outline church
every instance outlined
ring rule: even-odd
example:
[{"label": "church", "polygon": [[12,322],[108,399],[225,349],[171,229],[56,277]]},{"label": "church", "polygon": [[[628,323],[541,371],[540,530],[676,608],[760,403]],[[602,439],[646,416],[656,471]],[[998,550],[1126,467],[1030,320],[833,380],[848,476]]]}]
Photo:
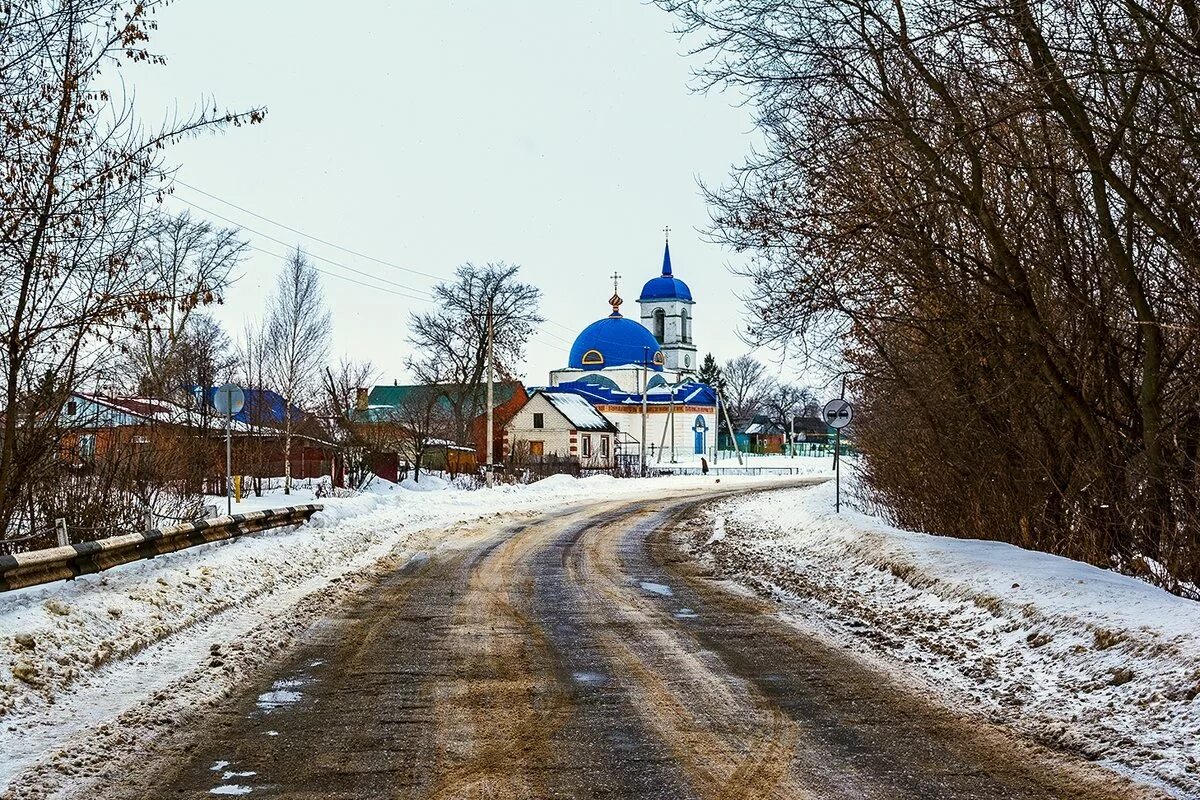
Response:
[{"label": "church", "polygon": [[[552,401],[555,395],[573,395],[584,400],[611,425],[614,442],[611,451],[604,441],[605,452],[591,442],[593,434],[582,432],[569,415],[548,419],[546,413],[518,412],[505,428],[505,452],[576,458],[584,468],[608,469],[623,460],[639,460],[644,452],[648,466],[711,458],[717,440],[717,397],[714,389],[697,381],[698,358],[694,335],[693,296],[687,284],[674,274],[668,240],[664,245],[661,273],[647,280],[639,294],[637,319],[623,315],[617,274],[613,274],[613,296],[607,301],[612,311],[584,328],[573,342],[566,366],[551,372],[548,385],[534,391]],[[547,423],[556,424],[564,430],[548,430]]]}]

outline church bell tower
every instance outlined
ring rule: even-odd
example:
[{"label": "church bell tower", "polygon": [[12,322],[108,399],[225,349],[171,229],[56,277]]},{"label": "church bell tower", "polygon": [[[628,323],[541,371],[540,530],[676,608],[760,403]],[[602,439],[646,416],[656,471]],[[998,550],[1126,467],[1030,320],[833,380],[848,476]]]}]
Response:
[{"label": "church bell tower", "polygon": [[665,231],[668,237],[665,242],[661,275],[652,279],[645,284],[638,299],[640,307],[640,321],[655,337],[661,346],[667,370],[684,374],[694,374],[699,367],[694,339],[692,308],[695,304],[688,285],[673,275],[669,246],[669,227]]}]

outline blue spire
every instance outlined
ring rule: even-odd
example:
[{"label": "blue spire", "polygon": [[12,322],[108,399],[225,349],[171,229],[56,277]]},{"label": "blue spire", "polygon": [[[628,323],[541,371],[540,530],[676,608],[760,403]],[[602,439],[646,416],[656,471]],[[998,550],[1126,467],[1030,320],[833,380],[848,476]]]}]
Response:
[{"label": "blue spire", "polygon": [[669,247],[669,242],[666,242],[664,246],[664,251],[662,271],[662,277],[672,277],[672,268]]}]

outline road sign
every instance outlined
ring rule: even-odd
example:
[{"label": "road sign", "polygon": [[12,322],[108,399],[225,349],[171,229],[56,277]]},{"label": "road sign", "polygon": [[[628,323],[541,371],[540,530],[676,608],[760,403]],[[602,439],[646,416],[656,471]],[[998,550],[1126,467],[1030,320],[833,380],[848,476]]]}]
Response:
[{"label": "road sign", "polygon": [[230,416],[239,413],[244,406],[244,392],[237,384],[227,383],[217,388],[213,401],[216,411],[223,416]]},{"label": "road sign", "polygon": [[853,416],[853,409],[850,403],[841,398],[828,401],[823,408],[823,417],[827,424],[831,427],[839,430],[849,425]]}]

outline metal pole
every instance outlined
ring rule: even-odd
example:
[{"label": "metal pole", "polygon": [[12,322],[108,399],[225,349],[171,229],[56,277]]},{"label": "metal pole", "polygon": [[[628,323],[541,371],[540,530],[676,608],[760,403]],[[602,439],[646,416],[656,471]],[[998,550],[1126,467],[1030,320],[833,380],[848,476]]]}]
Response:
[{"label": "metal pole", "polygon": [[486,475],[486,485],[490,487],[493,483],[492,467],[494,459],[494,326],[493,299],[489,299],[487,315],[487,346],[488,368],[487,391],[487,412]]},{"label": "metal pole", "polygon": [[641,435],[641,475],[645,476],[647,467],[646,450],[647,431],[648,369],[648,348],[644,348],[642,383],[642,393],[643,397],[642,404]]},{"label": "metal pole", "polygon": [[836,430],[835,457],[835,513],[840,513],[840,428]]},{"label": "metal pole", "polygon": [[[232,402],[228,406],[229,412],[227,416],[226,457],[227,511],[228,515],[232,516],[232,486],[233,482],[232,475],[231,444]],[[231,391],[227,391],[227,400],[231,401]]]},{"label": "metal pole", "polygon": [[728,414],[727,405],[723,400],[723,396],[718,392],[719,405],[724,415],[725,421],[732,438],[734,450],[740,467],[745,465],[737,442],[736,435]]},{"label": "metal pole", "polygon": [[671,456],[670,463],[677,463],[676,454],[676,450],[675,429],[676,425],[675,414],[675,386],[671,385],[670,408],[670,413],[669,417],[670,421],[671,441]]}]

